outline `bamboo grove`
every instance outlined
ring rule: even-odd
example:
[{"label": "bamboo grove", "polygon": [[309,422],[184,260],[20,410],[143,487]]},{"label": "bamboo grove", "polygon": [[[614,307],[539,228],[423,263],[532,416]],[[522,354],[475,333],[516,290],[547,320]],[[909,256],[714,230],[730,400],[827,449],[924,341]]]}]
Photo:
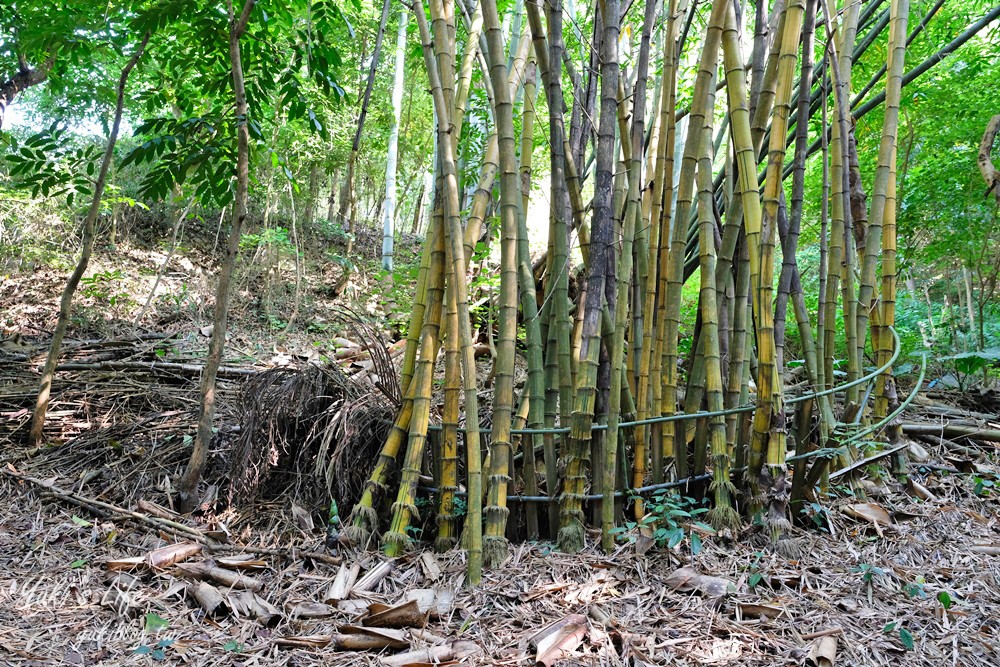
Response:
[{"label": "bamboo grove", "polygon": [[[614,526],[646,512],[639,489],[703,480],[713,526],[732,529],[744,518],[760,517],[777,540],[801,504],[837,470],[857,468],[863,448],[896,439],[889,418],[900,403],[891,375],[896,279],[896,140],[907,45],[941,3],[910,32],[908,1],[775,0],[769,3],[596,0],[584,50],[568,50],[563,37],[571,31],[561,0],[517,0],[502,17],[494,0],[434,0],[413,5],[436,116],[436,166],[432,216],[422,256],[401,375],[404,401],[351,521],[351,536],[364,543],[379,535],[388,554],[405,550],[421,511],[435,512],[438,549],[460,545],[468,551],[469,581],[507,557],[508,518],[519,512],[529,540],[547,536],[568,552],[584,548],[587,523],[601,528],[603,548],[614,548]],[[500,285],[496,298],[494,383],[488,396],[478,384],[468,276],[474,244],[488,224],[499,229]],[[808,159],[822,161],[823,183],[820,232],[819,309],[809,312],[796,259],[803,221],[805,172]],[[491,106],[490,130],[475,191],[459,186],[458,154],[475,67]],[[884,114],[875,177],[864,183],[858,165],[853,121],[879,104]],[[548,247],[541,260],[530,256],[527,217],[534,183],[549,195]],[[888,44],[886,67],[871,80],[855,80],[854,62],[879,39]],[[805,372],[789,394],[788,308],[798,327]],[[688,280],[699,281],[695,321],[683,321],[681,292]],[[441,423],[432,425],[432,390],[443,365]],[[545,135],[548,164],[532,164],[534,136]],[[433,477],[432,508],[417,507],[427,473]],[[514,358],[524,356],[528,379],[516,391]],[[846,355],[846,375],[834,367],[840,353]],[[883,369],[866,383],[868,365]],[[488,409],[490,429],[476,428]],[[389,529],[378,518],[391,507]]]}]

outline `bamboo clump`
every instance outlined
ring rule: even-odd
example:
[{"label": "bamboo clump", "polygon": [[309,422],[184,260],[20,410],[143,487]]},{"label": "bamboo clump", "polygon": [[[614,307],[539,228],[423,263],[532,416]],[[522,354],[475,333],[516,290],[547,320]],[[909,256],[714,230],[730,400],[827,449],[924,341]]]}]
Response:
[{"label": "bamboo clump", "polygon": [[[570,553],[586,546],[588,519],[602,528],[602,547],[612,551],[624,508],[641,520],[648,510],[642,498],[629,498],[626,489],[711,474],[705,493],[713,526],[727,529],[762,511],[775,540],[789,523],[788,488],[807,494],[823,466],[804,463],[815,449],[835,447],[848,431],[833,396],[816,396],[798,418],[819,420],[818,436],[797,436],[793,470],[786,466],[786,309],[791,302],[811,391],[835,387],[834,355],[846,349],[849,380],[861,378],[861,359],[869,336],[879,367],[891,359],[895,296],[895,142],[906,33],[907,0],[894,0],[887,25],[891,47],[886,79],[886,113],[877,168],[862,246],[851,227],[850,77],[859,29],[880,30],[875,15],[850,2],[837,18],[823,0],[788,0],[757,11],[752,60],[746,63],[740,41],[747,28],[728,0],[703,5],[675,0],[623,17],[619,0],[594,3],[593,65],[578,71],[563,36],[563,8],[558,1],[527,0],[502,17],[494,0],[458,5],[449,0],[414,5],[438,128],[434,206],[421,260],[401,375],[404,401],[352,520],[352,538],[377,536],[384,499],[396,497],[382,545],[393,556],[410,546],[414,526],[428,523],[417,511],[420,479],[434,477],[436,546],[443,550],[461,544],[469,553],[469,581],[476,582],[482,567],[500,567],[508,558],[508,536],[521,530],[528,539],[548,538]],[[822,117],[823,146],[830,112],[830,177],[823,183],[831,224],[822,226],[821,307],[815,322],[807,312],[797,254],[811,119]],[[496,328],[470,315],[469,263],[476,242],[487,225],[498,227],[499,286],[494,295]],[[458,182],[457,155],[476,87],[487,95],[490,115],[476,189],[468,198]],[[473,334],[478,323],[495,342],[490,446],[480,444],[477,372]],[[549,211],[544,261],[531,262],[532,184],[540,172],[547,179]],[[864,422],[887,415],[891,369],[877,380],[874,408],[861,411]],[[444,349],[440,426],[434,424],[434,375]],[[696,315],[684,307],[685,284],[697,273]],[[680,85],[693,83],[689,108],[677,111]],[[527,378],[518,391],[515,357],[523,351]],[[634,70],[622,67],[623,51],[637,47]],[[708,30],[697,36],[686,28],[700,15]],[[546,162],[538,162],[539,134],[545,135]],[[512,503],[522,493],[545,502]],[[858,384],[845,392],[848,401],[859,398]],[[708,411],[709,415],[678,422],[677,417]],[[459,499],[464,488],[466,515],[460,520]],[[785,173],[794,176],[786,205]],[[684,79],[695,60],[693,82]]]}]

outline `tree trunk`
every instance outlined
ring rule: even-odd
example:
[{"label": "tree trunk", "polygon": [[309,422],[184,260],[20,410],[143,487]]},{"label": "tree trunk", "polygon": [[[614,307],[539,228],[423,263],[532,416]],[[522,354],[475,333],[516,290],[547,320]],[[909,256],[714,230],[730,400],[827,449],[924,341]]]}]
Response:
[{"label": "tree trunk", "polygon": [[356,231],[355,226],[357,205],[354,180],[357,159],[363,128],[367,113],[376,74],[383,38],[391,4],[390,0],[384,0],[379,27],[376,36],[369,73],[348,164],[346,181],[341,194],[340,212],[341,223],[350,234],[347,247],[348,254],[353,250],[353,235]]},{"label": "tree trunk", "polygon": [[[60,301],[60,308],[56,326],[43,370],[29,434],[29,444],[34,448],[43,442],[43,431],[54,375],[58,361],[61,344],[69,324],[74,293],[88,266],[93,249],[96,231],[96,222],[101,206],[101,200],[106,184],[120,127],[123,110],[125,86],[131,72],[144,51],[151,35],[147,32],[121,74],[117,89],[117,100],[113,124],[94,188],[91,204],[83,225],[83,245],[80,258],[63,291]],[[8,98],[6,91],[0,92],[0,123],[5,106],[19,90],[15,88]]]},{"label": "tree trunk", "polygon": [[303,228],[307,227],[313,222],[317,205],[319,193],[319,168],[317,164],[313,163],[310,168],[309,177],[309,184],[305,209],[303,213]]},{"label": "tree trunk", "polygon": [[402,101],[406,48],[406,38],[408,15],[405,5],[400,12],[395,61],[394,84],[392,96],[393,122],[388,142],[386,169],[386,182],[383,223],[382,270],[391,271],[393,267],[394,224],[396,208],[396,178],[399,129]]},{"label": "tree trunk", "polygon": [[196,507],[198,499],[197,488],[206,464],[212,436],[216,396],[216,377],[223,355],[228,316],[229,290],[239,248],[242,225],[247,215],[249,176],[249,131],[247,123],[248,108],[241,57],[240,40],[245,31],[256,0],[246,0],[239,17],[235,15],[231,0],[229,4],[229,55],[232,67],[232,78],[237,128],[236,189],[231,228],[219,275],[211,338],[201,385],[201,403],[196,438],[189,462],[179,484],[179,497],[181,510],[188,513]]}]

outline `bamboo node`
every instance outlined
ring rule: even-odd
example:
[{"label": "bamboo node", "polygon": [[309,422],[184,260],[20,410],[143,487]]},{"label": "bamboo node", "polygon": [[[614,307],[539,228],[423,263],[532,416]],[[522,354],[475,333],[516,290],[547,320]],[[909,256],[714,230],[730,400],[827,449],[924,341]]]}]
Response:
[{"label": "bamboo node", "polygon": [[394,532],[390,532],[385,534],[383,538],[384,546],[388,549],[403,551],[409,551],[412,547],[412,541],[409,536],[402,533]]}]

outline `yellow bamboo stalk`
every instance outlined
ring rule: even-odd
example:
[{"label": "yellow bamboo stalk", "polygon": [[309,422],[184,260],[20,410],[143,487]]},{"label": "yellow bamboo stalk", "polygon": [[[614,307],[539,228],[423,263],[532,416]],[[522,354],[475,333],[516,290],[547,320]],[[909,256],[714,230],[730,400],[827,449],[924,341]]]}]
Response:
[{"label": "yellow bamboo stalk", "polygon": [[773,478],[783,475],[785,451],[785,433],[780,369],[776,366],[773,317],[774,240],[782,187],[782,176],[791,98],[794,87],[794,76],[798,60],[798,51],[804,7],[803,0],[790,0],[786,7],[778,64],[778,77],[771,123],[768,165],[763,196],[763,210],[761,238],[759,292],[758,301],[761,312],[757,318],[758,356],[758,409],[755,415],[755,438],[752,444],[751,473],[756,471],[753,454],[761,454],[766,442],[767,460]]},{"label": "yellow bamboo stalk", "polygon": [[[439,502],[437,518],[438,531],[435,546],[436,551],[445,551],[454,546],[457,540],[457,518],[454,505],[455,493],[458,489],[458,430],[460,415],[460,398],[462,386],[460,342],[458,336],[458,314],[457,301],[454,290],[449,288],[446,292],[445,363],[445,370],[443,394],[442,424],[439,491]],[[443,238],[440,251],[444,254]]]},{"label": "yellow bamboo stalk", "polygon": [[[707,116],[711,113],[714,100],[714,84],[722,35],[721,13],[713,12],[703,46],[696,78],[677,192],[676,210],[673,216],[673,229],[666,273],[667,279],[665,304],[666,310],[665,326],[663,411],[667,416],[676,412],[678,380],[678,337],[680,326],[680,310],[688,222],[693,199],[696,167],[700,149],[700,142]],[[687,438],[677,441],[677,434],[685,430],[668,427],[664,434],[664,448],[672,451],[678,476],[686,473]]]},{"label": "yellow bamboo stalk", "polygon": [[[676,28],[677,0],[669,0],[666,28],[664,32],[663,61],[663,73],[660,92],[660,110],[656,146],[649,220],[650,234],[643,313],[644,337],[646,343],[640,357],[637,388],[637,417],[640,421],[648,418],[653,411],[659,417],[661,391],[659,374],[662,354],[662,321],[654,316],[657,306],[657,287],[661,264],[669,244],[669,202],[665,207],[663,199],[667,180],[672,180],[676,103]],[[632,484],[637,487],[645,485],[647,450],[644,430],[636,429],[636,447],[633,459]],[[654,425],[650,428],[652,445],[654,474],[662,479],[662,426]],[[637,501],[636,513],[644,514],[641,501]]]},{"label": "yellow bamboo stalk", "polygon": [[[475,353],[469,315],[467,285],[465,279],[465,260],[460,215],[455,158],[452,144],[445,131],[439,131],[439,152],[442,161],[444,181],[445,223],[446,249],[455,287],[459,317],[459,338],[462,344],[462,364],[465,401],[466,423],[474,426],[479,423]],[[482,474],[479,433],[477,428],[469,428],[466,434],[468,497],[467,521],[468,579],[471,585],[479,584],[482,567]],[[435,108],[441,121],[438,126],[450,127],[450,108],[445,102],[439,74],[434,60],[430,32],[422,6],[416,6],[415,11]]]}]

